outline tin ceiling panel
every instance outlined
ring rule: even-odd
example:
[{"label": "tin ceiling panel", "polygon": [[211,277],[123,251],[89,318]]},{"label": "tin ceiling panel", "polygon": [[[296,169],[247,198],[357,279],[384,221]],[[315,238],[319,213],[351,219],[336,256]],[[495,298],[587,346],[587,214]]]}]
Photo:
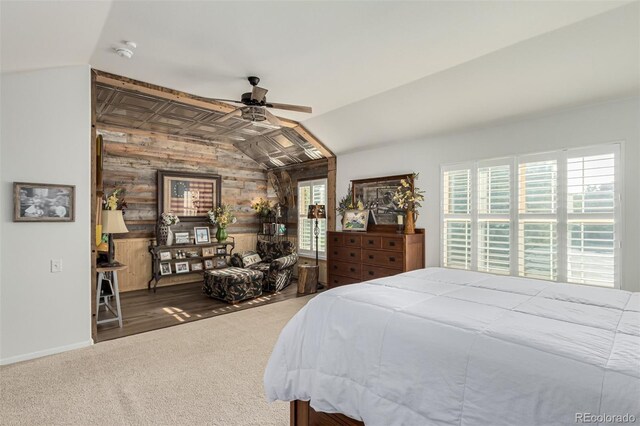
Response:
[{"label": "tin ceiling panel", "polygon": [[96,111],[97,123],[126,129],[145,130],[180,136],[228,143],[232,144],[245,154],[266,168],[274,168],[313,160],[324,157],[319,150],[293,129],[275,126],[262,122],[250,122],[236,116],[222,121],[223,113],[200,108],[174,101],[97,83],[97,100]]}]

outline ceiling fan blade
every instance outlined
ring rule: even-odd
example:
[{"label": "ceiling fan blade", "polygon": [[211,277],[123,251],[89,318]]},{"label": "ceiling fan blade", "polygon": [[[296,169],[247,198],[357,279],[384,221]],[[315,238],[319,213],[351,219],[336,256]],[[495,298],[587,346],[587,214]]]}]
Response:
[{"label": "ceiling fan blade", "polygon": [[215,101],[223,102],[240,104],[244,105],[244,103],[240,101],[236,100],[225,99],[215,98],[206,98],[204,99]]},{"label": "ceiling fan blade", "polygon": [[277,126],[281,127],[282,125],[281,121],[273,114],[265,108],[264,111],[266,117],[269,122],[274,125]]},{"label": "ceiling fan blade", "polygon": [[308,106],[303,106],[286,104],[278,103],[272,103],[270,102],[265,105],[266,107],[284,110],[294,111],[299,112],[308,113],[312,113],[312,108]]},{"label": "ceiling fan blade", "polygon": [[264,99],[268,90],[257,86],[253,86],[252,92],[251,99],[256,101],[261,103]]},{"label": "ceiling fan blade", "polygon": [[239,116],[241,112],[241,109],[239,108],[236,109],[214,120],[215,123],[223,122],[235,116]]}]

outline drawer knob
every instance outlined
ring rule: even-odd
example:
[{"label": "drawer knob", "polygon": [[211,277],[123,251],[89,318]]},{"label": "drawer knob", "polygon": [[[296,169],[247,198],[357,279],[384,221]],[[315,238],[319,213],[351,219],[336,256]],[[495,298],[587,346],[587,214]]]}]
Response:
[{"label": "drawer knob", "polygon": [[337,265],[333,265],[333,269],[338,269],[338,266]]},{"label": "drawer knob", "polygon": [[350,239],[351,244],[352,243],[355,243],[355,239]]},{"label": "drawer knob", "polygon": [[395,247],[395,242],[393,241],[392,241],[388,244],[393,247],[394,245]]},{"label": "drawer knob", "polygon": [[350,272],[355,272],[355,268],[351,267],[350,270]]},{"label": "drawer knob", "polygon": [[373,274],[374,276],[374,272],[372,271],[368,271],[368,274],[372,276]]},{"label": "drawer knob", "polygon": [[374,243],[374,241],[372,240],[368,240],[368,244],[373,245]]},{"label": "drawer knob", "polygon": [[370,258],[368,259],[374,259],[374,256],[372,255],[367,256]]},{"label": "drawer knob", "polygon": [[394,262],[395,262],[396,258],[395,260],[395,257],[389,257],[389,261]]},{"label": "drawer knob", "polygon": [[351,252],[350,255],[350,257],[355,257],[355,253]]}]

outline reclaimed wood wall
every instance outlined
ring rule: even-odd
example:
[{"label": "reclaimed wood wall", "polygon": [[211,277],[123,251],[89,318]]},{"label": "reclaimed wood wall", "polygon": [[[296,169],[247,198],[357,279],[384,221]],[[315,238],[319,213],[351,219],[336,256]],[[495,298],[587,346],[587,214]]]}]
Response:
[{"label": "reclaimed wood wall", "polygon": [[[199,140],[159,134],[146,131],[120,130],[98,123],[98,133],[103,135],[104,144],[103,179],[105,194],[116,188],[125,188],[128,207],[125,214],[125,221],[130,232],[126,237],[154,237],[157,220],[157,170],[168,170],[219,174],[222,178],[222,202],[230,204],[236,209],[237,223],[228,228],[229,234],[248,233],[256,233],[258,225],[257,217],[251,208],[251,203],[261,197],[267,197],[267,184],[266,171],[254,161],[241,152],[229,143]],[[186,230],[193,231],[193,227],[205,223],[183,222],[171,228],[175,231]]]}]

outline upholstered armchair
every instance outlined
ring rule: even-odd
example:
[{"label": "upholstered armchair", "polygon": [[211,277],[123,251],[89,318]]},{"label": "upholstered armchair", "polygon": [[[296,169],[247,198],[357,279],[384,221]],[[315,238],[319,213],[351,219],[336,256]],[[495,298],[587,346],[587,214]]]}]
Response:
[{"label": "upholstered armchair", "polygon": [[295,245],[289,241],[273,242],[259,240],[255,252],[247,252],[240,255],[235,253],[231,260],[231,266],[242,267],[259,271],[263,273],[263,282],[262,286],[264,292],[275,292],[280,291],[288,286],[291,282],[294,267],[298,260],[298,256],[295,249]]}]

